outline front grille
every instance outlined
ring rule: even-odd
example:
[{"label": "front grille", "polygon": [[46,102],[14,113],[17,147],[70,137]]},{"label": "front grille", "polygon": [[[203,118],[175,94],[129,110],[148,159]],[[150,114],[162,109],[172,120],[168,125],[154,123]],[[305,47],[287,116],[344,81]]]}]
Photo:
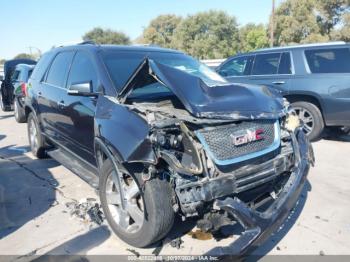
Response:
[{"label": "front grille", "polygon": [[[278,122],[274,120],[260,120],[256,121],[247,121],[236,124],[232,124],[214,127],[209,127],[197,130],[196,132],[197,136],[203,145],[208,154],[210,155],[217,164],[230,164],[246,160],[270,152],[278,147],[280,142]],[[263,131],[262,135],[263,139],[246,143],[241,145],[234,145],[232,136],[238,136],[246,133],[246,130],[256,130],[261,128]]]}]

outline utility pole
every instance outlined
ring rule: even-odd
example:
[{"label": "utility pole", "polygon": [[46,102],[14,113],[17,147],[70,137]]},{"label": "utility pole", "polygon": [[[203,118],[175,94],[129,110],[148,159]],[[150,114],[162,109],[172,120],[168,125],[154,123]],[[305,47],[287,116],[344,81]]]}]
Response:
[{"label": "utility pole", "polygon": [[30,55],[33,56],[33,54],[32,50],[35,49],[36,49],[38,53],[37,53],[36,57],[37,55],[40,59],[42,53],[40,49],[36,47],[32,46],[28,46],[29,52],[30,50]]},{"label": "utility pole", "polygon": [[273,47],[274,45],[274,24],[275,8],[275,0],[272,0],[272,11],[271,15],[270,28],[270,47]]}]

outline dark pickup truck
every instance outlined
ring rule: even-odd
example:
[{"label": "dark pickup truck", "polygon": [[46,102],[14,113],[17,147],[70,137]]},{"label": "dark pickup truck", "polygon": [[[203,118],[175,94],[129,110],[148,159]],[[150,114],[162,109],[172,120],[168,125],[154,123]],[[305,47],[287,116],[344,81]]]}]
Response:
[{"label": "dark pickup truck", "polygon": [[236,84],[231,84],[207,67],[191,57],[177,51],[152,47],[104,46],[84,43],[79,45],[57,48],[43,55],[34,70],[28,84],[25,110],[28,121],[28,136],[33,154],[40,158],[48,154],[98,189],[103,210],[111,228],[125,242],[138,247],[145,247],[165,237],[173,225],[176,213],[184,219],[196,218],[199,227],[206,231],[217,232],[222,226],[234,224],[241,225],[244,230],[240,238],[227,248],[229,254],[240,255],[259,245],[275,231],[288,215],[298,199],[310,167],[314,160],[311,145],[302,130],[297,116],[290,111],[288,103],[274,90],[267,87]]}]

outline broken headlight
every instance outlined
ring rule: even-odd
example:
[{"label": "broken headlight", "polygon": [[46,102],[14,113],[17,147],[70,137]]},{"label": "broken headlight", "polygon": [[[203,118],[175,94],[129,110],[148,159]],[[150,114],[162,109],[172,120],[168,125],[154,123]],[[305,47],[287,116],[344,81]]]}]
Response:
[{"label": "broken headlight", "polygon": [[201,174],[203,170],[201,161],[200,156],[192,138],[188,135],[188,129],[181,125],[180,126],[155,130],[151,136],[151,141],[155,146],[157,150],[159,156],[166,161],[171,168],[180,173],[195,175]]},{"label": "broken headlight", "polygon": [[287,118],[286,116],[285,127],[286,129],[293,132],[300,126],[300,121],[298,116],[294,114],[288,114]]}]

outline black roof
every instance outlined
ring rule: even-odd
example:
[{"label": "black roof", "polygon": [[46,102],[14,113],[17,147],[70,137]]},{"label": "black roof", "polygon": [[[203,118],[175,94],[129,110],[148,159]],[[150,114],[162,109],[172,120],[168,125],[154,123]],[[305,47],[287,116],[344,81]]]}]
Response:
[{"label": "black roof", "polygon": [[54,50],[76,49],[81,49],[96,50],[96,51],[100,50],[113,51],[113,50],[118,51],[130,51],[137,52],[135,51],[144,52],[160,52],[173,53],[177,53],[182,54],[183,52],[171,49],[163,48],[157,46],[129,45],[101,45],[86,43],[81,44],[68,46],[64,46],[53,49]]}]

